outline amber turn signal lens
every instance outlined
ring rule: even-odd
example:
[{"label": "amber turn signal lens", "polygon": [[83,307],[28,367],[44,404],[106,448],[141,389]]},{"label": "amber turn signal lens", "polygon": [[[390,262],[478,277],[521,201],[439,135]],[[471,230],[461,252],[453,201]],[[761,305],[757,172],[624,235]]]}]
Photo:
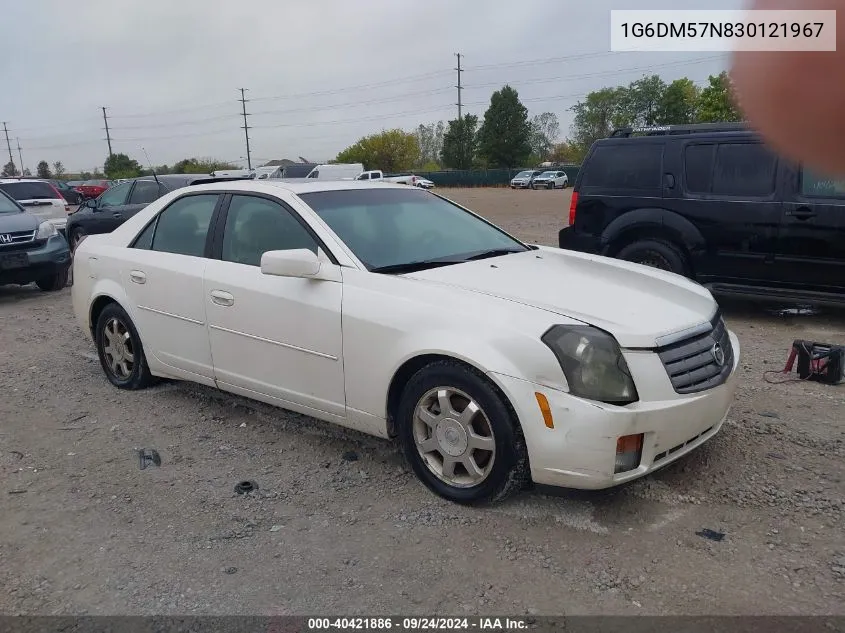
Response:
[{"label": "amber turn signal lens", "polygon": [[543,417],[546,427],[550,429],[554,429],[554,423],[549,403],[545,395],[539,392],[535,392],[535,396]]}]

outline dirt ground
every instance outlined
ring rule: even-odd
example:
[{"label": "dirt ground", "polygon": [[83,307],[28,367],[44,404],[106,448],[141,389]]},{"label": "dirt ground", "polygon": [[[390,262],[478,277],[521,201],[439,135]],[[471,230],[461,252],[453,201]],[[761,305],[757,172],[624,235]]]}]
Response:
[{"label": "dirt ground", "polygon": [[[0,613],[53,614],[551,614],[845,614],[845,388],[808,383],[769,384],[763,372],[782,368],[793,338],[845,344],[845,314],[831,312],[809,317],[780,317],[751,307],[724,305],[729,324],[742,343],[742,379],[734,409],[721,433],[703,447],[656,474],[615,490],[597,493],[530,491],[496,507],[469,509],[438,500],[416,481],[392,444],[202,387],[170,382],[142,392],[119,392],[105,380],[92,347],[72,318],[68,290],[46,295],[33,286],[0,290]],[[528,241],[552,244],[568,210],[569,191],[478,190],[445,192]],[[162,466],[140,469],[137,448],[157,448]],[[247,496],[232,491],[240,480],[255,480],[260,488]],[[697,534],[706,528],[725,535],[720,541]]]}]

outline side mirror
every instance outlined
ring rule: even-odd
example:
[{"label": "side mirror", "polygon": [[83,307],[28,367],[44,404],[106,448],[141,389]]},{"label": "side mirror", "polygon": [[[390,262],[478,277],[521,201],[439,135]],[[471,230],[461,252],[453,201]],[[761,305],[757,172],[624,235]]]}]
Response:
[{"label": "side mirror", "polygon": [[97,199],[95,198],[91,198],[87,200],[86,200],[83,206],[88,207],[86,208],[96,209],[97,207]]},{"label": "side mirror", "polygon": [[313,277],[320,271],[321,263],[316,254],[306,249],[287,250],[267,251],[261,256],[261,272],[266,275],[303,278]]}]

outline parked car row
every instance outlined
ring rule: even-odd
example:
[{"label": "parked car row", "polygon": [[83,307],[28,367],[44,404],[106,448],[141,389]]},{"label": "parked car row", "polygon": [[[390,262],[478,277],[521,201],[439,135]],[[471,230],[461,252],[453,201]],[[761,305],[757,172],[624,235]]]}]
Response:
[{"label": "parked car row", "polygon": [[553,189],[560,188],[564,189],[569,185],[568,177],[565,171],[561,170],[523,170],[516,175],[510,182],[511,189],[524,188],[536,189],[540,188]]}]

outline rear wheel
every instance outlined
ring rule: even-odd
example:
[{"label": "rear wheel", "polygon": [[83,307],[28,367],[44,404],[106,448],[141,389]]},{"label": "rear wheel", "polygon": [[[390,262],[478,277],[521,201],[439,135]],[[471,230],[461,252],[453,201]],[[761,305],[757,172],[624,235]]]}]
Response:
[{"label": "rear wheel", "polygon": [[69,272],[66,268],[65,270],[54,275],[37,280],[36,285],[42,290],[51,292],[60,290],[67,285]]},{"label": "rear wheel", "polygon": [[439,361],[424,367],[411,378],[403,391],[397,414],[399,436],[405,456],[420,480],[435,494],[458,503],[467,504],[497,501],[523,488],[528,480],[528,458],[522,431],[511,409],[488,380],[470,368],[454,361]]},{"label": "rear wheel", "polygon": [[127,313],[117,303],[111,303],[104,308],[100,314],[95,327],[95,341],[101,365],[107,377],[112,384],[120,389],[135,390],[142,389],[154,384],[155,380],[149,369],[139,335]]},{"label": "rear wheel", "polygon": [[667,242],[656,240],[638,240],[622,248],[617,254],[617,258],[686,276],[689,272],[686,259],[682,251],[676,246]]}]

